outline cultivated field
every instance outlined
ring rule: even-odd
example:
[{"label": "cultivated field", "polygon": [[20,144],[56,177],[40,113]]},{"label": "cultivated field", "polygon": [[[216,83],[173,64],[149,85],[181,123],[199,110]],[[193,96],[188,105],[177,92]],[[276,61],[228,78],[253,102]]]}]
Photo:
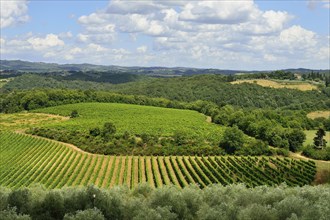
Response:
[{"label": "cultivated field", "polygon": [[313,85],[309,83],[303,82],[299,82],[281,81],[277,81],[261,79],[254,79],[250,80],[238,80],[230,83],[233,84],[250,83],[254,83],[264,87],[279,88],[284,88],[297,89],[303,91],[313,90],[317,90],[318,89],[317,86]]},{"label": "cultivated field", "polygon": [[75,186],[92,184],[104,188],[110,188],[116,185],[125,185],[131,189],[140,183],[147,183],[153,187],[172,184],[182,187],[192,184],[197,184],[201,187],[214,183],[219,183],[225,185],[242,182],[249,186],[266,185],[273,185],[285,182],[290,186],[310,184],[314,179],[316,172],[315,162],[285,158],[265,157],[237,157],[233,156],[215,157],[189,157],[173,156],[169,157],[157,156],[106,156],[86,153],[62,143],[28,135],[9,132],[0,132],[0,139],[1,145],[0,152],[1,156],[0,167],[0,185],[13,188],[28,186],[34,183],[44,184],[48,188],[60,188],[64,186]]},{"label": "cultivated field", "polygon": [[71,104],[35,110],[34,112],[36,112],[59,115],[65,116],[69,116],[72,110],[77,110],[80,116],[77,118],[71,119],[60,124],[48,125],[44,125],[47,127],[63,128],[67,130],[83,130],[87,131],[93,127],[102,127],[105,122],[110,122],[114,123],[117,129],[117,133],[123,133],[127,131],[133,134],[140,134],[144,133],[148,134],[166,136],[171,136],[177,131],[183,132],[194,138],[203,138],[204,140],[217,141],[219,140],[223,131],[223,127],[213,124],[207,122],[207,118],[206,116],[195,111],[146,106],[112,103],[80,103],[78,104]]},{"label": "cultivated field", "polygon": [[307,118],[308,117],[312,119],[319,118],[326,118],[326,119],[330,117],[330,111],[314,111],[316,112],[311,112],[307,114]]}]

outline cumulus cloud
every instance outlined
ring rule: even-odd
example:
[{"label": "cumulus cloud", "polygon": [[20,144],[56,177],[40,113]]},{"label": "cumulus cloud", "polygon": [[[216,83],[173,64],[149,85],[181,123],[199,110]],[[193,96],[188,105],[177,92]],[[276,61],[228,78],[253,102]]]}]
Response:
[{"label": "cumulus cloud", "polygon": [[1,4],[0,11],[0,18],[1,28],[4,28],[16,25],[16,24],[23,23],[29,20],[29,17],[27,13],[28,11],[28,5],[27,7],[28,2],[25,0],[9,0],[11,1],[5,0],[0,0],[0,6]]},{"label": "cumulus cloud", "polygon": [[31,45],[33,49],[38,50],[43,50],[47,49],[51,47],[62,46],[64,45],[64,43],[57,35],[53,34],[47,34],[45,38],[33,37],[32,37],[28,39],[27,38],[27,42]]},{"label": "cumulus cloud", "polygon": [[248,0],[244,1],[194,1],[189,3],[185,5],[180,15],[180,19],[190,21],[209,24],[235,24],[240,23],[247,22],[254,13],[258,10],[252,0]]},{"label": "cumulus cloud", "polygon": [[[289,24],[295,16],[285,11],[267,10],[261,10],[253,0],[237,1],[162,1],[154,0],[134,1],[112,0],[104,9],[79,17],[78,21],[82,28],[80,33],[63,33],[56,35],[37,36],[33,35],[15,39],[4,39],[0,42],[5,45],[2,51],[16,53],[23,53],[23,51],[33,50],[40,56],[58,62],[73,61],[106,64],[129,65],[191,66],[242,69],[249,68],[253,69],[266,67],[274,69],[296,65],[300,65],[305,67],[317,65],[321,68],[329,68],[327,60],[329,59],[329,40],[301,26]],[[17,52],[13,52],[14,45],[20,48]],[[70,46],[66,41],[72,41]]]}]

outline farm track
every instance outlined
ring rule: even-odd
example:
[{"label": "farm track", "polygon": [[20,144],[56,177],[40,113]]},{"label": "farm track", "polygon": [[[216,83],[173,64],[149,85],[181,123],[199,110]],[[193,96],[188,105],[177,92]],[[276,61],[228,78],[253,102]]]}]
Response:
[{"label": "farm track", "polygon": [[119,185],[124,185],[130,188],[134,188],[140,183],[148,183],[152,188],[172,184],[178,187],[184,187],[190,184],[198,184],[201,188],[213,183],[219,183],[225,185],[233,183],[243,182],[247,185],[252,187],[260,185],[275,185],[284,182],[291,186],[310,184],[314,179],[316,168],[315,161],[309,161],[285,158],[267,157],[243,157],[227,156],[197,157],[173,156],[169,157],[159,156],[112,156],[96,155],[84,152],[70,145],[47,139],[19,133],[2,132],[0,136],[1,145],[0,152],[0,186],[15,188],[26,186],[36,183],[44,184],[48,188],[60,188],[64,186],[93,185],[103,188],[109,188]]}]

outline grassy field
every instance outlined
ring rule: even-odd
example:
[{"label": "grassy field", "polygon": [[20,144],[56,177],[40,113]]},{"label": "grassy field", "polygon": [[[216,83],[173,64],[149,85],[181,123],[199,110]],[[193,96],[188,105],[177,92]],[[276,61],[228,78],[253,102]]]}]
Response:
[{"label": "grassy field", "polygon": [[3,130],[19,130],[29,128],[36,126],[43,125],[57,124],[70,119],[68,118],[70,117],[65,117],[57,115],[44,114],[40,113],[16,113],[12,114],[0,114],[0,131]]},{"label": "grassy field", "polygon": [[311,112],[307,114],[307,117],[313,119],[318,118],[322,118],[322,117],[327,119],[328,118],[330,117],[330,111],[314,111],[316,112]]},{"label": "grassy field", "polygon": [[[304,143],[304,146],[311,144],[313,144],[313,138],[317,135],[315,135],[317,131],[318,130],[305,130],[304,132],[306,135],[306,139]],[[326,132],[326,136],[324,138],[327,142],[327,147],[330,147],[330,132]]]},{"label": "grassy field", "polygon": [[2,87],[12,79],[10,78],[8,79],[0,79],[0,89]]},{"label": "grassy field", "polygon": [[0,132],[0,140],[1,144],[0,153],[1,157],[0,164],[0,186],[15,188],[27,186],[38,182],[49,188],[60,188],[66,186],[84,186],[92,184],[104,188],[110,188],[117,185],[124,185],[133,189],[138,183],[147,183],[153,187],[158,187],[171,184],[182,187],[192,184],[198,184],[201,188],[213,183],[225,185],[242,182],[251,187],[261,185],[275,185],[285,182],[290,186],[310,184],[314,179],[316,168],[314,162],[284,158],[266,157],[240,157],[230,156],[216,157],[150,156],[108,156],[86,153],[66,144],[28,135],[9,132]]},{"label": "grassy field", "polygon": [[277,81],[261,79],[254,79],[250,80],[238,80],[230,83],[234,84],[249,83],[254,83],[264,87],[279,88],[287,88],[301,90],[301,91],[316,90],[318,89],[317,86],[313,85],[309,83],[304,82],[300,82],[294,81],[296,82],[286,81]]},{"label": "grassy field", "polygon": [[207,122],[207,118],[206,116],[195,111],[155,107],[113,103],[80,103],[78,104],[71,104],[35,110],[35,112],[59,115],[65,116],[69,116],[72,110],[77,110],[80,116],[61,123],[62,124],[43,125],[47,127],[59,127],[70,130],[88,130],[92,127],[101,127],[106,122],[110,122],[114,123],[117,129],[117,133],[123,133],[127,131],[133,134],[140,134],[144,133],[165,136],[171,136],[177,131],[183,132],[190,135],[195,138],[202,138],[205,140],[219,141],[224,128],[220,126]]}]

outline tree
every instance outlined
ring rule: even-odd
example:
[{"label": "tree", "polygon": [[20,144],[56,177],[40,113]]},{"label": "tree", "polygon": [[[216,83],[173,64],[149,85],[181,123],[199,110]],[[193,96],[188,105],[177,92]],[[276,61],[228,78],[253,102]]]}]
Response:
[{"label": "tree", "polygon": [[305,133],[302,130],[298,129],[289,129],[289,131],[287,135],[287,137],[289,144],[289,150],[295,152],[299,150],[302,146],[303,142],[305,141],[306,137]]},{"label": "tree", "polygon": [[10,193],[8,197],[8,203],[9,207],[16,207],[16,212],[20,214],[27,214],[30,212],[31,206],[31,201],[32,199],[30,191],[27,189],[18,189],[20,190],[16,190]]},{"label": "tree", "polygon": [[225,130],[221,141],[220,142],[219,146],[225,150],[228,154],[233,154],[242,147],[243,147],[244,141],[244,133],[236,126],[232,127],[230,127]]},{"label": "tree", "polygon": [[316,135],[313,140],[314,140],[314,147],[318,149],[321,149],[326,146],[327,141],[324,139],[323,138],[326,134],[325,130],[323,128],[319,128],[317,132],[316,131]]},{"label": "tree", "polygon": [[79,117],[79,115],[77,110],[73,110],[70,115],[70,118],[74,118]]},{"label": "tree", "polygon": [[109,140],[111,136],[112,137],[116,132],[116,128],[114,124],[110,122],[106,122],[106,124],[105,122],[103,128],[101,132],[101,136],[106,140]]}]

